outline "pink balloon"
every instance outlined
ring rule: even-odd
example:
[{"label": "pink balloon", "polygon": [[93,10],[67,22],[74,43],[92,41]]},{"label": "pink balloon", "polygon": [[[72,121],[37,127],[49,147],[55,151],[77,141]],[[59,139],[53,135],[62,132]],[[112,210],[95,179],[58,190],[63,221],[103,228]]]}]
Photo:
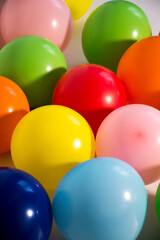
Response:
[{"label": "pink balloon", "polygon": [[71,37],[73,26],[73,21],[71,13],[66,3],[62,0],[6,0],[2,8],[1,15],[1,31],[2,37],[5,43],[5,44],[14,39],[21,36],[28,35],[35,35],[40,36],[46,38],[52,42],[56,45],[62,50],[64,50],[68,43]]},{"label": "pink balloon", "polygon": [[[5,44],[1,34],[1,30],[0,32],[0,50]],[[0,14],[4,3],[4,0],[3,0],[1,1],[0,2]]]},{"label": "pink balloon", "polygon": [[109,115],[105,119],[100,126],[97,134],[96,141],[96,147],[97,157],[112,157],[120,159],[128,163],[137,170],[144,180],[145,184],[151,183],[160,178],[160,112],[156,109],[152,107],[146,105],[136,104],[131,105],[123,106],[114,111]]}]

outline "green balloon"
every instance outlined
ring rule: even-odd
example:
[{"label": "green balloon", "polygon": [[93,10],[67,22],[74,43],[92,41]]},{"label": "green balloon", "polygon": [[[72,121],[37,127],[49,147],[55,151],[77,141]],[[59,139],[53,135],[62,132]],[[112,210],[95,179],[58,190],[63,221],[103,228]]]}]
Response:
[{"label": "green balloon", "polygon": [[155,200],[155,204],[157,216],[160,222],[160,185],[159,185],[157,190]]},{"label": "green balloon", "polygon": [[127,1],[112,1],[104,3],[100,6],[90,15],[85,24],[82,35],[82,44],[84,53],[89,63],[99,64],[108,68],[116,73],[118,64],[121,58],[124,53],[132,44],[141,39],[151,36],[151,29],[150,24],[147,17],[143,11],[139,7],[132,3]]},{"label": "green balloon", "polygon": [[0,52],[0,75],[9,78],[20,86],[26,95],[28,99],[31,108],[35,108],[44,105],[51,104],[53,91],[56,84],[60,77],[66,72],[67,68],[66,62],[64,57],[61,51],[51,42],[44,38],[36,36],[24,36],[13,40],[6,45]]}]

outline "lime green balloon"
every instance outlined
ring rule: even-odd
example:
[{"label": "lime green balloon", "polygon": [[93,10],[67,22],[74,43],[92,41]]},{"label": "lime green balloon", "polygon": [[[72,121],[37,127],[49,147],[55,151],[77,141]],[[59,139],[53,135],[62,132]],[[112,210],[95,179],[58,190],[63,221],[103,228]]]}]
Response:
[{"label": "lime green balloon", "polygon": [[44,105],[51,104],[53,91],[56,84],[60,77],[66,72],[67,68],[66,62],[64,57],[61,51],[51,42],[44,38],[39,37],[35,36],[24,36],[13,40],[6,45],[0,52],[0,75],[9,78],[20,86],[26,95],[28,99],[31,108],[35,108]]},{"label": "lime green balloon", "polygon": [[151,29],[150,24],[147,17],[143,11],[139,7],[132,3],[127,1],[111,1],[105,3],[100,6],[90,15],[85,24],[82,35],[82,44],[85,56],[90,63],[98,64],[106,67],[116,72],[118,64],[121,58],[124,53],[132,44],[141,39],[147,37],[151,36]]},{"label": "lime green balloon", "polygon": [[159,220],[160,223],[160,184],[159,184],[156,194],[155,200],[155,204],[157,216]]}]

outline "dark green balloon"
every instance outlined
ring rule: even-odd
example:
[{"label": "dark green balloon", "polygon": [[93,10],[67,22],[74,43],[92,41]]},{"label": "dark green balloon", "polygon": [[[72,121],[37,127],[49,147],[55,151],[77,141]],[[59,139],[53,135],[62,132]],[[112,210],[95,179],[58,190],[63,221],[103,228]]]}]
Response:
[{"label": "dark green balloon", "polygon": [[155,204],[157,216],[160,222],[160,183],[159,185],[156,193],[155,200]]},{"label": "dark green balloon", "polygon": [[111,1],[103,4],[99,7],[90,15],[85,24],[82,35],[82,44],[85,55],[89,63],[93,63],[101,65],[106,67],[110,69],[115,72],[117,71],[117,67],[120,60],[125,51],[134,43],[139,40],[147,37],[151,36],[151,29],[150,24],[147,17],[143,11],[139,7],[132,3],[127,1]]},{"label": "dark green balloon", "polygon": [[20,86],[26,95],[29,101],[30,107],[34,108],[52,103],[52,96],[54,88],[57,82],[62,75],[66,72],[67,68],[66,62],[64,57],[61,51],[51,42],[44,38],[36,36],[24,36],[13,40],[6,45],[0,52],[0,75],[9,78]]}]

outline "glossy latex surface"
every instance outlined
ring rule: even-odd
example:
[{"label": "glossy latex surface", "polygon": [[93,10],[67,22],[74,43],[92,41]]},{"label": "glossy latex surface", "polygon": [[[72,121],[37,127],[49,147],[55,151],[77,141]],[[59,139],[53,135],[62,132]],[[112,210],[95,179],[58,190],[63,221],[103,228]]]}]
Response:
[{"label": "glossy latex surface", "polygon": [[156,108],[160,110],[160,93],[159,95],[160,89],[160,72],[159,68],[160,58],[160,36],[149,37],[138,42],[128,49],[128,50],[123,56],[119,64],[118,69],[118,76],[123,82],[126,88],[127,98],[129,103],[137,103],[146,104]]},{"label": "glossy latex surface", "polygon": [[126,104],[126,97],[125,90],[122,83],[114,73],[107,69],[103,67],[96,65],[91,65],[81,65],[74,68],[65,73],[58,82],[54,91],[53,98],[53,104],[62,105],[69,107],[75,110],[81,114],[88,122],[92,128],[95,135],[101,123],[108,114],[115,109]]},{"label": "glossy latex surface", "polygon": [[52,224],[52,211],[51,204],[47,195],[40,183],[30,175],[26,173],[16,169],[8,168],[0,168],[0,211],[1,215],[0,220],[0,239],[6,240],[10,239],[17,240],[48,240]]},{"label": "glossy latex surface", "polygon": [[62,0],[18,0],[6,0],[3,6],[1,13],[1,33],[5,44],[14,39],[26,35],[34,35],[46,38],[52,42],[62,50],[66,47],[71,37],[73,25],[72,17],[69,9],[66,3]]},{"label": "glossy latex surface", "polygon": [[29,112],[29,104],[27,99],[25,95],[18,85],[6,78],[1,76],[0,79],[0,154],[6,152],[10,150],[10,143],[12,134],[17,124],[23,116]]},{"label": "glossy latex surface", "polygon": [[61,51],[53,44],[49,41],[43,38],[35,36],[26,36],[15,39],[9,43],[1,50],[0,55],[0,75],[7,77],[19,85],[27,96],[31,109],[42,105],[51,104],[53,91],[56,83],[66,70],[67,68],[65,59]]},{"label": "glossy latex surface", "polygon": [[66,239],[87,240],[91,239],[94,240],[101,240],[108,239],[117,240],[121,239],[126,240],[135,240],[141,230],[146,216],[147,208],[147,193],[143,181],[134,169],[127,164],[119,160],[110,158],[96,158],[78,165],[65,176],[59,184],[54,195],[53,202],[53,213],[54,219],[59,229]]},{"label": "glossy latex surface", "polygon": [[83,117],[76,112],[68,108],[60,106],[52,106],[52,105],[35,109],[20,121],[15,130],[12,138],[11,147],[11,152],[14,164],[18,168],[28,172],[38,179],[44,186],[51,198],[57,185],[63,176],[72,168],[79,163],[94,157],[95,153],[95,142],[91,128]]},{"label": "glossy latex surface", "polygon": [[65,1],[69,7],[74,21],[78,20],[80,18],[87,12],[93,1],[94,0],[65,0]]},{"label": "glossy latex surface", "polygon": [[103,4],[96,9],[89,17],[84,27],[82,37],[82,42],[84,53],[87,59],[91,63],[95,63],[106,67],[115,72],[116,72],[119,61],[123,54],[132,44],[141,39],[147,37],[151,36],[151,30],[149,22],[145,14],[139,7],[134,4],[130,2],[124,1],[111,1]]},{"label": "glossy latex surface", "polygon": [[159,179],[160,177],[160,112],[156,109],[146,105],[136,104],[132,104],[130,105],[124,106],[117,109],[105,118],[100,127],[97,134],[96,141],[96,152],[98,157],[106,156],[113,157],[120,159],[127,162],[137,170],[144,180],[145,184],[149,184]]}]

